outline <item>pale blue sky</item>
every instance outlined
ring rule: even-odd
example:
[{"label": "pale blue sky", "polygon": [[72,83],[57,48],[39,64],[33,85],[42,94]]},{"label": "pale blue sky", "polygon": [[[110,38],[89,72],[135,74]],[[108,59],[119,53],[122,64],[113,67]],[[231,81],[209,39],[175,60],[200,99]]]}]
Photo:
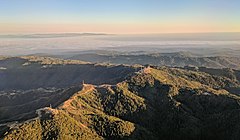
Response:
[{"label": "pale blue sky", "polygon": [[[207,31],[231,32],[236,31],[236,32],[240,31],[240,0],[37,0],[39,1],[31,0],[0,0],[0,31],[3,32],[39,32],[38,27],[47,32],[55,31],[66,32],[70,32],[74,31],[79,32],[85,32],[89,30],[92,32],[102,32],[106,29],[106,32],[121,32],[116,29],[122,30],[126,29],[126,32],[143,32],[154,32],[152,31],[161,32],[177,32],[181,32],[185,30],[190,32]],[[56,24],[54,31],[52,26]],[[78,27],[86,26],[86,29]]]}]

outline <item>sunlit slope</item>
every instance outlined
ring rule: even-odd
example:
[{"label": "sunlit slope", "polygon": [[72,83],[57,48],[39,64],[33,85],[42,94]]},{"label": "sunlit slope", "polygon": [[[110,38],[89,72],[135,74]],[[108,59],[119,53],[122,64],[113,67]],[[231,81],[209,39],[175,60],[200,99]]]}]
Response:
[{"label": "sunlit slope", "polygon": [[[199,139],[237,139],[240,135],[240,124],[238,120],[240,119],[240,97],[224,89],[224,85],[216,79],[206,73],[185,70],[173,68],[152,68],[148,67],[138,72],[115,85],[98,85],[84,84],[81,90],[77,92],[56,108],[45,108],[40,111],[39,118],[12,128],[5,134],[7,138],[18,139],[16,138],[24,139],[24,135],[29,135],[29,133],[34,133],[41,138],[70,139],[106,139]],[[218,82],[213,83],[205,82],[208,80],[213,82],[213,79]]]}]

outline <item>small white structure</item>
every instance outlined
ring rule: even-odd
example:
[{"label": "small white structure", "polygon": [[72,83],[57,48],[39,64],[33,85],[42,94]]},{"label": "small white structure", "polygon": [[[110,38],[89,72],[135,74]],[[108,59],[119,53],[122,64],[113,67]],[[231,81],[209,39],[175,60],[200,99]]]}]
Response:
[{"label": "small white structure", "polygon": [[0,67],[0,70],[6,70],[8,68],[2,67]]},{"label": "small white structure", "polygon": [[211,93],[205,92],[201,94],[205,95],[211,95]]}]

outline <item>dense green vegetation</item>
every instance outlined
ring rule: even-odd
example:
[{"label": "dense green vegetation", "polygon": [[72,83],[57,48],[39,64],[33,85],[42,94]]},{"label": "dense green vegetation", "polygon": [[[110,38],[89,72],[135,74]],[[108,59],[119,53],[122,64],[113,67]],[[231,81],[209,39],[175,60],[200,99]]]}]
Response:
[{"label": "dense green vegetation", "polygon": [[239,84],[238,78],[232,79],[227,76],[207,73],[206,72],[186,70],[177,68],[156,67],[154,68],[148,68],[138,72],[115,85],[105,85],[97,86],[89,84],[84,84],[81,90],[72,95],[70,98],[54,109],[50,108],[45,108],[41,110],[38,118],[34,120],[17,125],[5,133],[5,139],[56,139],[60,140],[65,139],[125,139],[144,139],[148,140],[163,139],[197,139],[202,140],[209,139],[217,139],[221,140],[230,139],[237,140],[240,136],[240,98],[239,94],[232,94],[228,87],[233,87],[238,88]]},{"label": "dense green vegetation", "polygon": [[65,139],[69,140],[78,139],[86,140],[95,139],[103,139],[89,129],[83,126],[77,122],[67,114],[66,113],[62,111],[58,111],[53,114],[51,114],[53,116],[45,116],[50,114],[47,113],[47,112],[52,110],[45,109],[46,113],[45,111],[44,117],[21,125],[16,129],[11,130],[7,136],[4,138],[7,140],[17,140],[15,139],[24,140],[40,140],[44,139],[49,140],[61,140]]}]

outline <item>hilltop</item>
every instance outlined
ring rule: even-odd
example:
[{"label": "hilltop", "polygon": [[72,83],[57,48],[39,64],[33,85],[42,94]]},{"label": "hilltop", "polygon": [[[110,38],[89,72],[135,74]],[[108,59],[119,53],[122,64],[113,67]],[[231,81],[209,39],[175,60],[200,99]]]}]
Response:
[{"label": "hilltop", "polygon": [[29,121],[6,126],[2,132],[6,140],[11,139],[22,139],[26,138],[31,139],[153,139],[237,139],[240,135],[239,126],[240,112],[240,98],[239,94],[233,94],[229,87],[239,88],[239,80],[237,75],[232,74],[238,78],[234,79],[228,75],[224,75],[224,70],[222,70],[222,74],[218,73],[214,74],[208,74],[214,71],[202,72],[200,68],[197,71],[179,68],[157,67],[147,67],[133,74],[128,76],[123,80],[115,84],[109,84],[97,85],[84,83],[79,91],[75,92],[71,96],[56,107],[47,107],[37,110],[38,117]]}]

